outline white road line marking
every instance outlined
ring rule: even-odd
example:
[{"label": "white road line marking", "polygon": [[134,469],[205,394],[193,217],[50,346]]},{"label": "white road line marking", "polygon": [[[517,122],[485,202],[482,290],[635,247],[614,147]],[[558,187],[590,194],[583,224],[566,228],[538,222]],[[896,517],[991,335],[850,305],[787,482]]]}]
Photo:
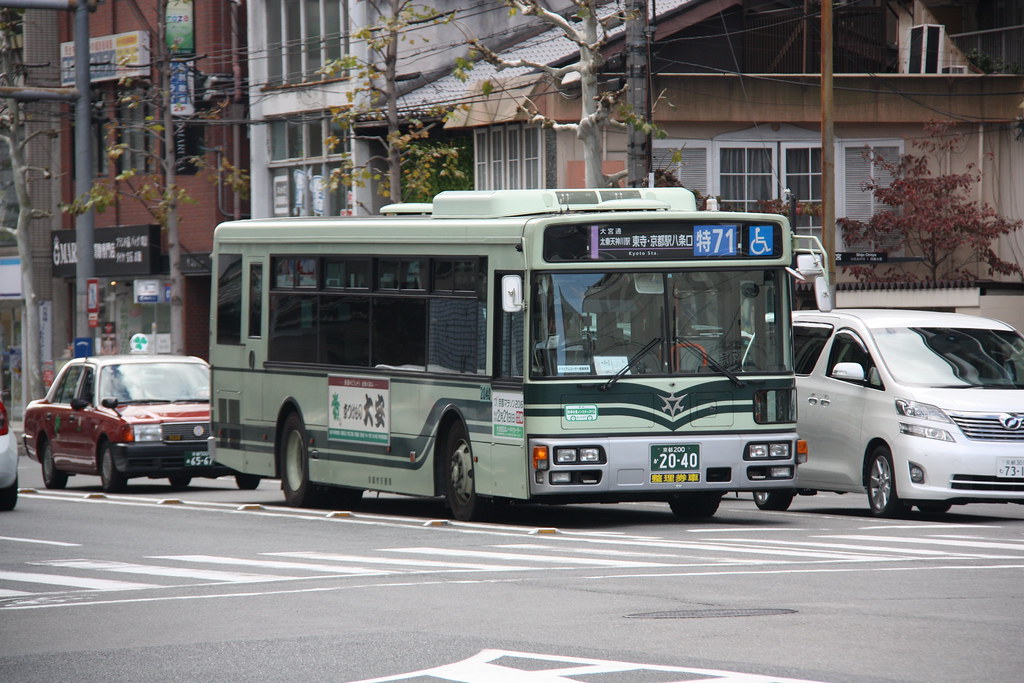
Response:
[{"label": "white road line marking", "polygon": [[388,552],[393,552],[473,558],[502,559],[550,563],[596,566],[619,567],[623,568],[660,567],[671,566],[671,564],[592,558],[578,558],[562,556],[548,556],[532,554],[449,549],[443,548],[413,547],[411,548],[392,548],[382,549]]},{"label": "white road line marking", "polygon": [[[486,649],[464,660],[427,669],[358,681],[352,683],[390,683],[406,680],[438,680],[462,683],[582,683],[599,680],[606,674],[630,674],[646,678],[643,674],[656,672],[675,674],[670,677],[659,677],[659,680],[695,680],[720,681],[725,683],[811,683],[810,681],[720,670],[645,664],[491,649]],[[548,664],[533,663],[518,669],[517,662],[544,662]]]},{"label": "white road line marking", "polygon": [[897,537],[862,535],[834,535],[827,538],[834,538],[856,540],[865,540],[915,544],[944,545],[960,547],[987,548],[1024,551],[1024,543],[1012,543],[983,541],[949,540],[938,538],[906,537]]},{"label": "white road line marking", "polygon": [[[923,555],[928,556],[956,557],[986,559],[1012,559],[1017,556],[979,554],[971,553],[955,553],[946,551],[911,548],[902,548],[872,545],[868,546],[863,545],[832,543],[825,543],[802,541],[793,541],[773,540],[763,542],[783,545],[821,547],[826,548],[844,549],[890,553],[896,553],[913,556]],[[752,543],[758,542],[744,539],[715,539],[726,541],[731,540]]]},{"label": "white road line marking", "polygon": [[68,586],[96,590],[129,590],[160,587],[160,585],[112,580],[25,572],[0,571],[0,580]]},{"label": "white road line marking", "polygon": [[360,575],[385,575],[395,573],[384,570],[359,567],[350,567],[320,563],[311,563],[247,559],[230,557],[203,555],[183,555],[181,556],[150,556],[146,559],[173,560],[187,562],[242,566],[276,569],[287,569]]},{"label": "white road line marking", "polygon": [[14,590],[0,589],[0,598],[7,597],[24,596],[29,595],[33,595],[32,593]]},{"label": "white road line marking", "polygon": [[12,537],[0,536],[0,540],[7,541],[21,542],[69,547],[81,547],[81,544],[76,543],[53,541],[47,540]]},{"label": "white road line marking", "polygon": [[349,555],[313,551],[308,552],[288,552],[262,553],[267,555],[341,562],[354,562],[375,563],[393,566],[418,567],[426,567],[461,570],[497,570],[520,571],[530,569],[530,567],[523,566],[446,562],[430,560],[404,559]]},{"label": "white road line marking", "polygon": [[29,563],[45,566],[91,570],[181,578],[196,579],[218,582],[239,583],[261,582],[292,579],[294,577],[241,573],[150,565],[145,565],[112,561],[74,560],[59,560],[34,563]]}]

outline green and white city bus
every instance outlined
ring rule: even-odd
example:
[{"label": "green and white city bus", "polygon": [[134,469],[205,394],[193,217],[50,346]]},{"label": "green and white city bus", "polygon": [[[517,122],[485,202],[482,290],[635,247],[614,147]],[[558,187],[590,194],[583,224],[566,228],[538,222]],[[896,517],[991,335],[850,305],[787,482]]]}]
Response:
[{"label": "green and white city bus", "polygon": [[445,498],[455,519],[475,519],[493,502],[666,501],[678,517],[711,517],[725,492],[792,488],[799,460],[790,320],[793,278],[808,273],[823,282],[821,245],[814,238],[803,248],[781,215],[697,211],[693,194],[682,188],[601,190],[524,190],[440,193],[431,204],[391,205],[379,217],[254,219],[224,223],[215,230],[210,360],[213,390],[211,451],[218,462],[244,473],[279,478],[288,504],[354,506],[365,490]]}]

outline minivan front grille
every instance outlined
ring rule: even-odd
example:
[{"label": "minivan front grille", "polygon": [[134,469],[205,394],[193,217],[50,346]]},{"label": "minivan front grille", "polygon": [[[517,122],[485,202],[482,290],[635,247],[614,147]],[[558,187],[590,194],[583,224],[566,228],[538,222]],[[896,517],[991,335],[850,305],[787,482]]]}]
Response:
[{"label": "minivan front grille", "polygon": [[191,422],[187,423],[164,423],[162,426],[162,440],[165,442],[177,443],[182,442],[193,442],[206,441],[210,434],[210,424],[207,422]]},{"label": "minivan front grille", "polygon": [[951,418],[969,439],[976,440],[1011,442],[1024,442],[1024,427],[1019,427],[1015,429],[1009,429],[1001,422],[999,414],[960,414],[950,413]]},{"label": "minivan front grille", "polygon": [[1024,478],[1000,478],[993,476],[961,474],[953,474],[950,487],[957,490],[978,491],[1024,492]]}]

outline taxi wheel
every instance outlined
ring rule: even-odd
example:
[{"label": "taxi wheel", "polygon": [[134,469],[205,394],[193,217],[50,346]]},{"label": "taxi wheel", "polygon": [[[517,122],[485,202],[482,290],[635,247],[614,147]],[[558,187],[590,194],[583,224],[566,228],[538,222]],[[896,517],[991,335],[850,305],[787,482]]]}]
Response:
[{"label": "taxi wheel", "polygon": [[753,495],[754,501],[757,507],[762,510],[771,511],[784,511],[789,508],[794,498],[794,494],[785,492],[773,491],[756,491]]},{"label": "taxi wheel", "polygon": [[180,475],[172,475],[168,477],[171,486],[175,488],[184,488],[188,487],[192,479],[192,477],[188,475]]},{"label": "taxi wheel", "polygon": [[722,495],[718,493],[694,493],[690,494],[680,494],[669,500],[669,506],[676,517],[680,519],[689,519],[708,518],[714,516],[719,507]]},{"label": "taxi wheel", "polygon": [[100,472],[102,491],[109,493],[116,493],[124,490],[127,483],[127,478],[124,474],[117,471],[114,462],[112,451],[109,443],[104,443],[100,452]]},{"label": "taxi wheel", "polygon": [[884,446],[879,446],[874,449],[869,457],[869,464],[867,480],[867,493],[872,514],[879,517],[899,517],[905,515],[908,511],[908,506],[899,498],[894,473],[891,454],[888,448]]},{"label": "taxi wheel", "polygon": [[56,468],[53,458],[52,448],[48,440],[43,439],[40,448],[40,458],[42,474],[44,485],[47,489],[65,489],[69,474]]},{"label": "taxi wheel", "polygon": [[236,473],[234,476],[237,488],[241,490],[255,490],[259,485],[261,478],[259,475],[240,473]]}]

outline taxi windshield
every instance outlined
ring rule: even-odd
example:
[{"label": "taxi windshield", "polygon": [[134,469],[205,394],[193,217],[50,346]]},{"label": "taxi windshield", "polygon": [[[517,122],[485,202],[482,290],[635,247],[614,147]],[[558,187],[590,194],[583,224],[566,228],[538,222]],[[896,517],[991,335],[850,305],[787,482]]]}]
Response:
[{"label": "taxi windshield", "polygon": [[150,363],[123,363],[104,367],[100,373],[98,392],[100,398],[114,398],[120,403],[145,402],[208,402],[210,395],[209,367],[201,363],[181,363],[154,362]]}]

